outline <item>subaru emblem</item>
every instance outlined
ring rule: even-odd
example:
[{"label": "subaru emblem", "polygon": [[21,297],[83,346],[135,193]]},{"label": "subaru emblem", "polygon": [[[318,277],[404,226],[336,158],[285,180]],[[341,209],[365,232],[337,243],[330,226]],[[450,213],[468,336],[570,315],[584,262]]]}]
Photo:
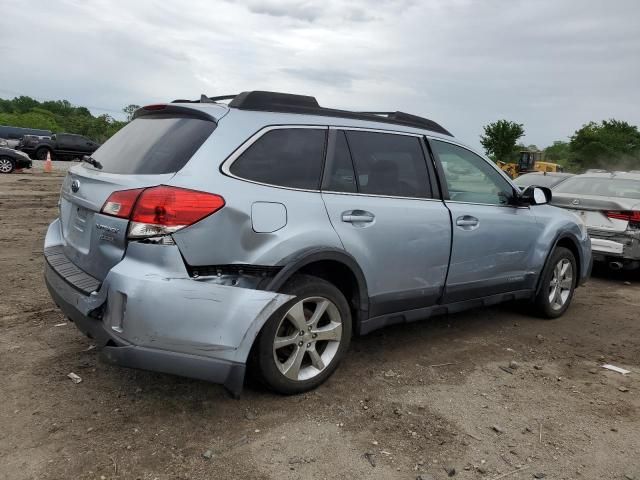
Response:
[{"label": "subaru emblem", "polygon": [[80,187],[80,183],[78,180],[74,179],[71,184],[71,189],[74,193],[78,192]]}]

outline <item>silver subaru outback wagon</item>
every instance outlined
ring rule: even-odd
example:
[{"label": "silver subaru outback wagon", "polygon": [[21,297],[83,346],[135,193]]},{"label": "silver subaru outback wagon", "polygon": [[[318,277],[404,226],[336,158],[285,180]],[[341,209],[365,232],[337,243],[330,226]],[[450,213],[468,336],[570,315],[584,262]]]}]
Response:
[{"label": "silver subaru outback wagon", "polygon": [[586,228],[575,214],[550,206],[550,190],[533,186],[521,191],[490,161],[466,147],[435,121],[404,113],[359,113],[320,107],[314,97],[257,91],[232,96],[183,100],[140,108],[132,121],[82,163],[71,168],[62,185],[59,217],[49,227],[45,241],[45,280],[53,300],[81,331],[95,340],[104,360],[123,366],[153,370],[223,383],[234,395],[241,392],[247,365],[273,390],[287,394],[302,392],[325,382],[345,356],[352,337],[389,325],[511,300],[529,300],[542,317],[556,318],[567,310],[577,287],[590,276],[591,250]]}]

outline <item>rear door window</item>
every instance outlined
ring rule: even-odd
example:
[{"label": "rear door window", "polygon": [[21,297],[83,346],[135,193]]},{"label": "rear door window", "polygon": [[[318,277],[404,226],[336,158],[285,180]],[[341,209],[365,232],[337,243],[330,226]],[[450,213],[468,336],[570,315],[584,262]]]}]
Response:
[{"label": "rear door window", "polygon": [[161,114],[144,116],[136,119],[120,130],[91,155],[103,165],[103,172],[121,174],[158,174],[173,173],[179,171],[189,160],[216,128],[215,122],[192,117]]},{"label": "rear door window", "polygon": [[362,131],[346,131],[346,136],[357,174],[358,192],[366,194],[386,195],[393,196],[427,198],[431,197],[431,193],[425,157],[420,138],[413,136]]},{"label": "rear door window", "polygon": [[294,188],[315,190],[319,188],[325,149],[327,128],[284,128],[268,131],[257,140],[233,162],[229,169],[230,173],[241,178],[265,184]]}]

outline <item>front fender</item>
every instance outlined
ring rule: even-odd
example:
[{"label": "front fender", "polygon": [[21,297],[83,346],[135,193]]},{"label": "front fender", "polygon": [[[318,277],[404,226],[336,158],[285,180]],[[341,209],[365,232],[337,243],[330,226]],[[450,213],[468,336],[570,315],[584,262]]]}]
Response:
[{"label": "front fender", "polygon": [[544,225],[543,233],[539,237],[532,261],[538,272],[538,279],[536,287],[537,292],[539,288],[541,275],[554,249],[562,242],[571,242],[579,271],[579,279],[578,284],[584,283],[590,275],[592,258],[591,243],[586,228],[575,214],[563,209],[549,205],[534,207],[536,217],[540,223]]}]

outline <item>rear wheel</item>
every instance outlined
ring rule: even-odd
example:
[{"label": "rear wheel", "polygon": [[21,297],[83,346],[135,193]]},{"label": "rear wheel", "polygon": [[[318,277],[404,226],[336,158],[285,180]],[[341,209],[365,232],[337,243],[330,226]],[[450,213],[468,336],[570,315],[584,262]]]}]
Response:
[{"label": "rear wheel", "polygon": [[573,297],[577,280],[577,274],[576,261],[573,254],[569,249],[562,247],[557,247],[551,256],[548,263],[543,272],[540,288],[535,300],[538,311],[544,318],[556,318],[562,315],[568,308]]},{"label": "rear wheel", "polygon": [[350,342],[352,321],[349,306],[344,296],[334,285],[320,278],[304,275],[294,276],[283,288],[281,292],[296,296],[276,311],[266,323],[257,338],[256,353],[257,368],[264,383],[274,391],[285,394],[301,393],[319,386],[334,372],[347,350]]},{"label": "rear wheel", "polygon": [[14,170],[15,166],[14,162],[11,158],[7,157],[0,157],[0,173],[6,174],[10,173]]},{"label": "rear wheel", "polygon": [[46,160],[47,156],[47,154],[51,151],[47,148],[40,148],[36,151],[35,155],[36,159],[41,160]]}]

